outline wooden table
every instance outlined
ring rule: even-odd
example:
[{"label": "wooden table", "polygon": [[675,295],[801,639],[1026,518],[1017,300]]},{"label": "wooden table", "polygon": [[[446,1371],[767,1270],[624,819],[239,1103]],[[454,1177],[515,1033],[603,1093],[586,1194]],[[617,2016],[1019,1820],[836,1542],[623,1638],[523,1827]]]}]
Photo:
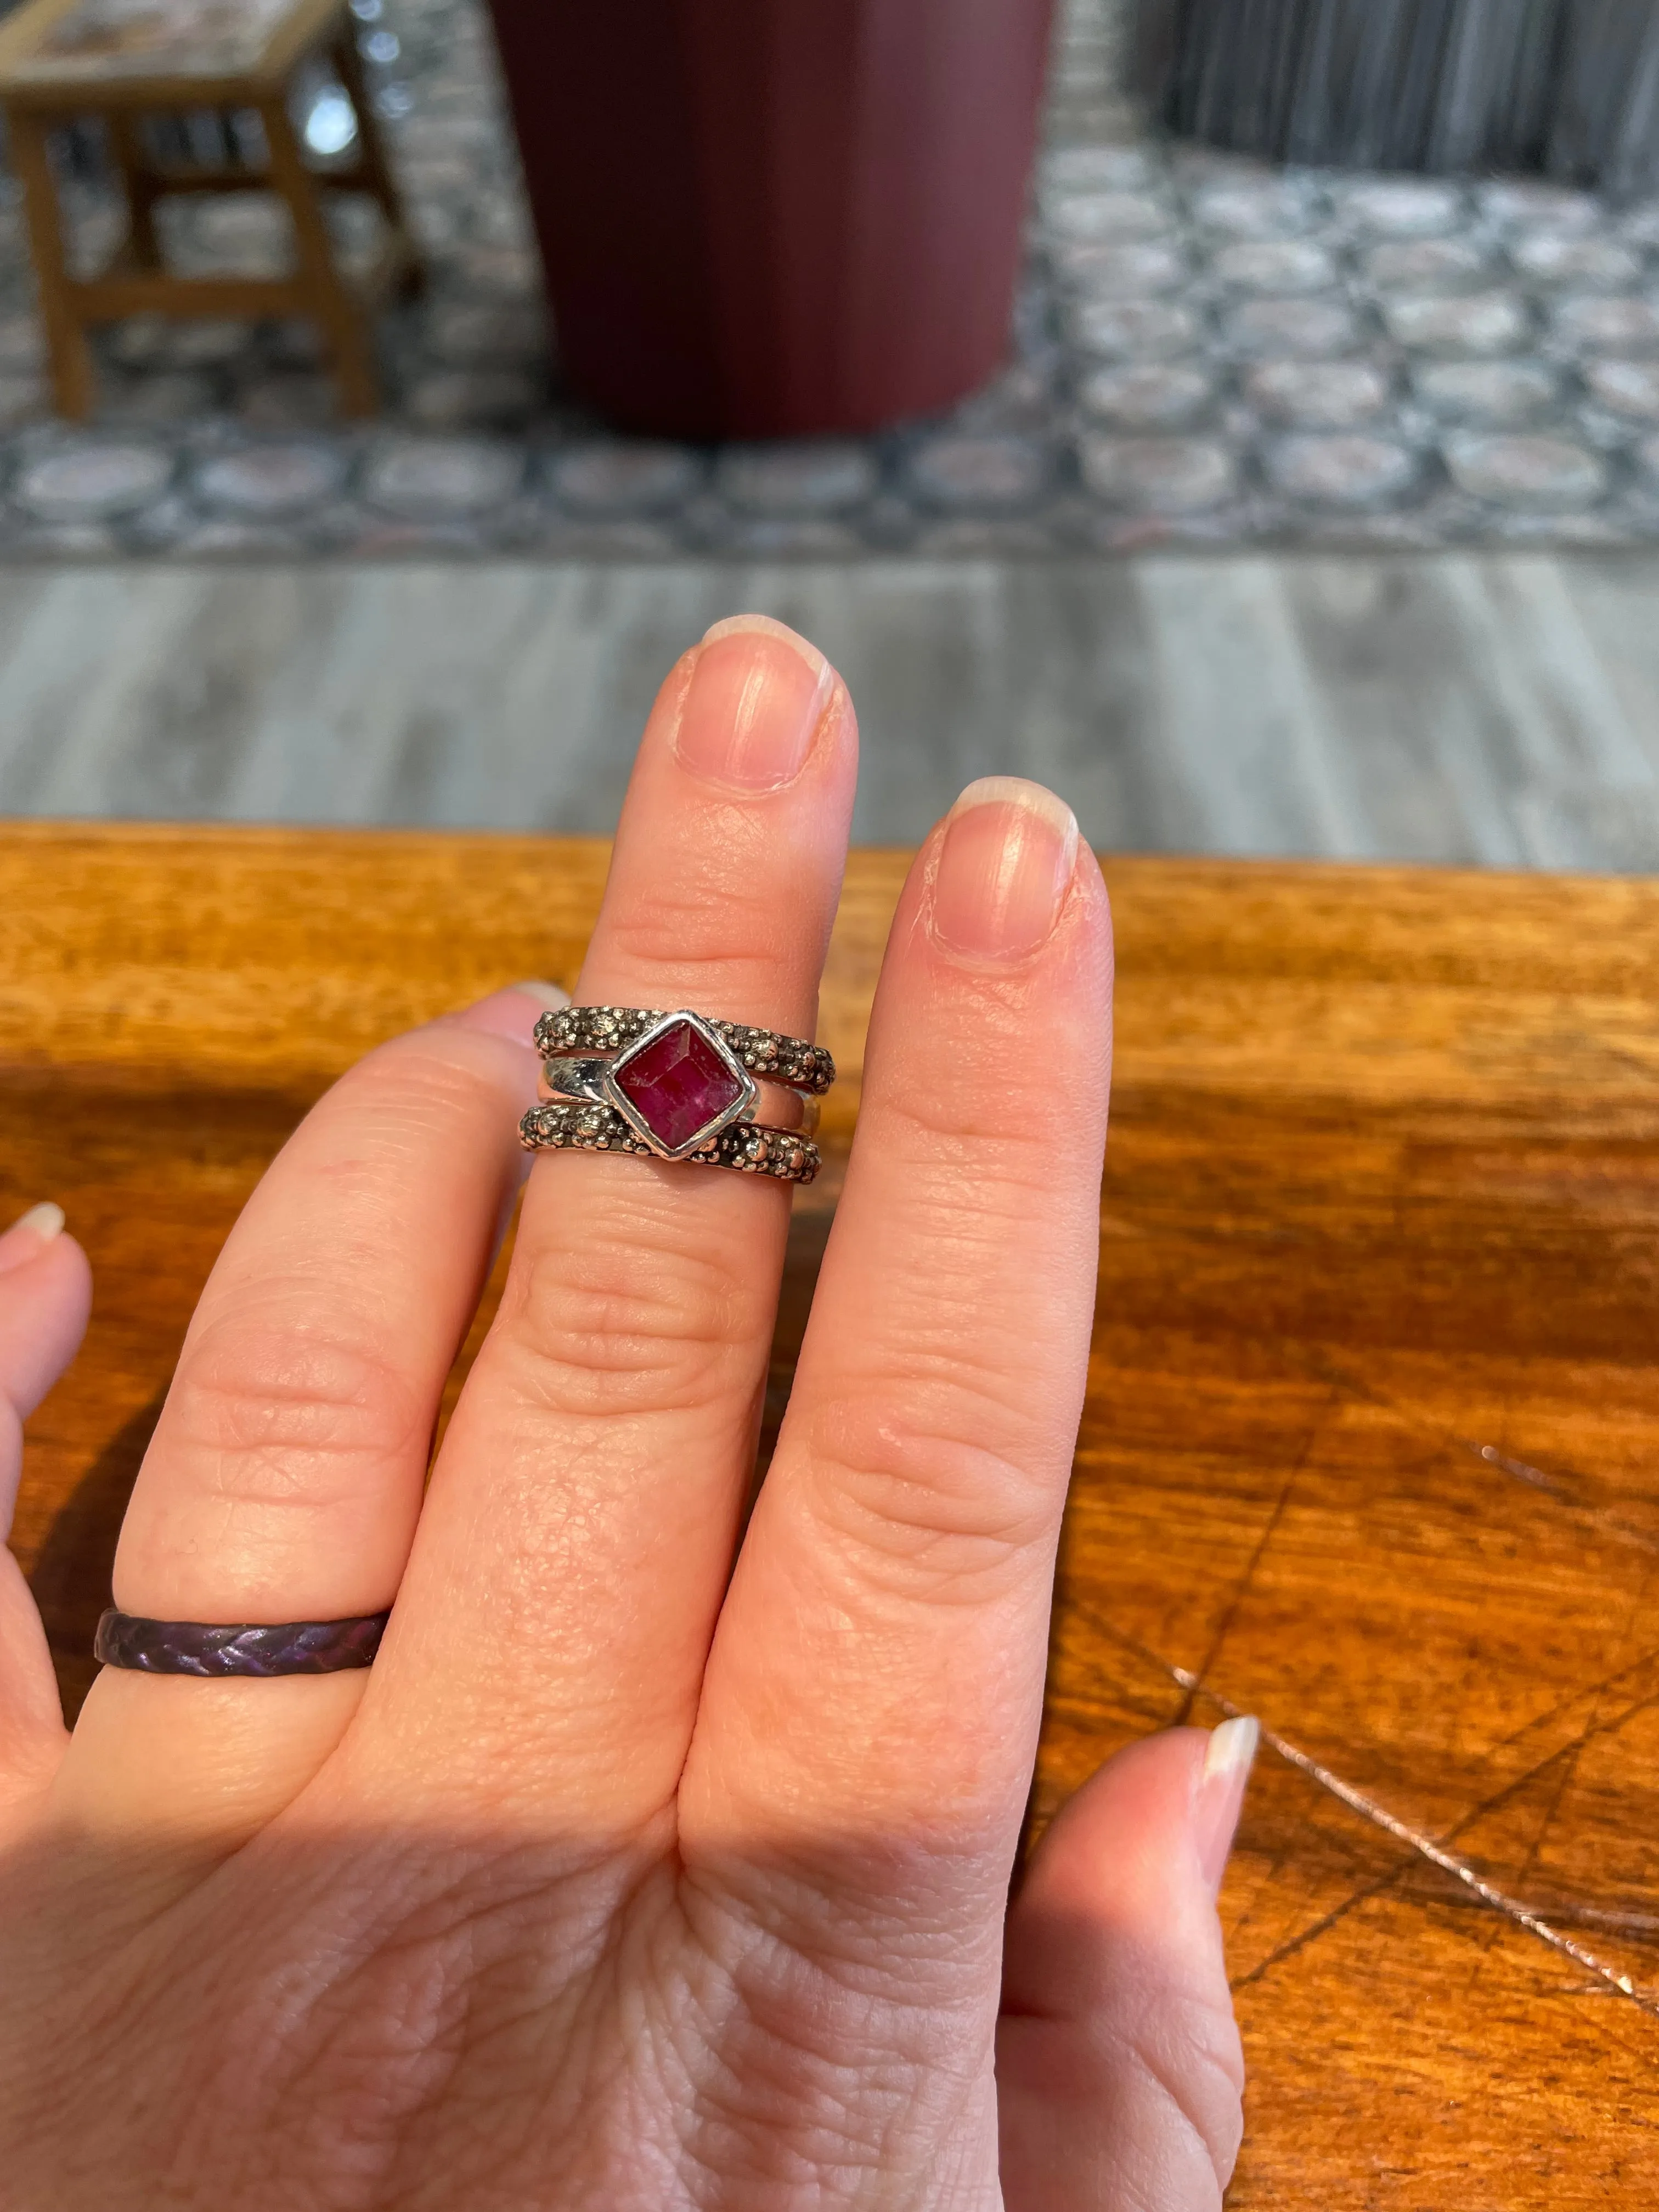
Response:
[{"label": "wooden table", "polygon": [[[1223,1901],[1252,2081],[1236,2207],[1526,2212],[1659,2195],[1659,884],[1138,860],[1109,862],[1120,939],[1119,1054],[1093,1370],[1066,1550],[1038,1799],[1045,1811],[1119,1742],[1178,1717],[1251,1710],[1270,1731]],[[98,1307],[80,1365],[36,1418],[15,1540],[35,1579],[70,1699],[80,1694],[121,1505],[199,1283],[264,1161],[330,1077],[389,1030],[518,975],[574,980],[606,864],[600,845],[489,838],[27,828],[0,833],[0,1198],[58,1198],[94,1259]],[[823,1000],[823,1034],[847,1073],[826,1116],[831,1170],[799,1204],[774,1381],[781,1402],[856,1101],[865,1014],[902,858],[866,852],[853,865]]]},{"label": "wooden table", "polygon": [[[149,14],[115,15],[98,0],[28,0],[0,27],[0,94],[15,170],[21,179],[58,411],[74,419],[87,416],[94,404],[94,371],[86,332],[92,325],[146,313],[173,316],[310,317],[319,325],[347,416],[372,414],[377,398],[368,314],[382,298],[420,286],[420,261],[380,138],[345,0],[154,0]],[[294,226],[296,267],[287,277],[181,276],[165,268],[153,213],[156,200],[169,194],[240,192],[271,190],[286,203]],[[94,276],[70,275],[48,143],[52,129],[82,117],[102,118],[129,204],[129,234],[108,266]],[[174,164],[157,159],[145,135],[150,119],[197,111],[256,115],[266,152],[264,166]],[[307,166],[289,109],[295,72],[324,57],[336,71],[357,116],[356,157],[319,173]],[[337,267],[322,204],[325,191],[358,191],[374,198],[385,216],[385,240],[374,270],[354,287]]]}]

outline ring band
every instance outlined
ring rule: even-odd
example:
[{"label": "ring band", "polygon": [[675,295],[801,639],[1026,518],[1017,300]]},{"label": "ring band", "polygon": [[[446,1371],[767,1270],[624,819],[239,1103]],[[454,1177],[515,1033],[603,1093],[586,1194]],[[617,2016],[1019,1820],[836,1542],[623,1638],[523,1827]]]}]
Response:
[{"label": "ring band", "polygon": [[[718,1166],[802,1185],[813,1182],[822,1164],[818,1146],[809,1139],[794,1133],[738,1120],[725,1126],[692,1151],[677,1155],[684,1164]],[[635,1134],[622,1115],[608,1105],[551,1102],[532,1108],[520,1121],[520,1140],[526,1150],[576,1149],[663,1158],[659,1149]]]},{"label": "ring band", "polygon": [[[754,1077],[821,1097],[836,1078],[833,1058],[823,1047],[769,1030],[716,1018],[692,1017],[703,1029],[717,1033],[743,1068]],[[661,1023],[686,1017],[646,1009],[574,1005],[543,1013],[536,1025],[533,1040],[544,1057],[592,1054],[621,1056]]]},{"label": "ring band", "polygon": [[127,1670],[205,1677],[273,1677],[295,1674],[319,1674],[371,1666],[380,1645],[390,1611],[333,1621],[263,1625],[218,1625],[160,1620],[131,1615],[111,1607],[101,1615],[94,1637],[94,1655],[100,1663]]}]

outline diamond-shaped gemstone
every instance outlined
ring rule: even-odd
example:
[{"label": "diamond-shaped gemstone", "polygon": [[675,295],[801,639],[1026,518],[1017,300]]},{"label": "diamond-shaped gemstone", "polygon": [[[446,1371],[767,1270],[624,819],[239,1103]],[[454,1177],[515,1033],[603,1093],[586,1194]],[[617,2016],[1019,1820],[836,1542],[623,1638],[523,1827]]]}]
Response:
[{"label": "diamond-shaped gemstone", "polygon": [[705,1131],[711,1129],[743,1095],[743,1085],[694,1024],[684,1019],[673,1023],[644,1047],[629,1053],[617,1066],[613,1080],[641,1120],[666,1151],[678,1152]]}]

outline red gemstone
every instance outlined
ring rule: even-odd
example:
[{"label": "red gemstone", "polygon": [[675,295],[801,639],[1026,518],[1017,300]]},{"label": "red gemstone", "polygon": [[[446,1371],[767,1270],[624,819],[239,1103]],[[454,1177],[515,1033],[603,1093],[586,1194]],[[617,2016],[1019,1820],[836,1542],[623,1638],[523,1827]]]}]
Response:
[{"label": "red gemstone", "polygon": [[679,1019],[618,1064],[613,1079],[640,1119],[666,1151],[678,1152],[718,1122],[743,1095],[744,1086],[708,1041],[690,1022]]}]

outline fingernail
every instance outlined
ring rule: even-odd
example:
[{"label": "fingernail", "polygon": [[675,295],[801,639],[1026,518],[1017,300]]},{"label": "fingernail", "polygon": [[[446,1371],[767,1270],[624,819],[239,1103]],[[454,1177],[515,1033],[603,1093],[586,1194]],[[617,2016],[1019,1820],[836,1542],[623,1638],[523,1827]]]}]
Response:
[{"label": "fingernail", "polygon": [[52,1201],[44,1201],[29,1207],[0,1237],[0,1273],[31,1262],[45,1247],[57,1238],[66,1224],[63,1207]]},{"label": "fingernail", "polygon": [[681,763],[700,776],[736,790],[757,793],[782,789],[798,776],[805,764],[833,683],[833,671],[823,655],[786,626],[762,615],[741,615],[714,624],[702,641],[673,739]]},{"label": "fingernail", "polygon": [[1212,1892],[1218,1892],[1240,1817],[1249,1774],[1256,1754],[1260,1735],[1260,1723],[1254,1717],[1240,1716],[1224,1721],[1212,1732],[1194,1795],[1194,1816],[1195,1842],[1203,1873]]},{"label": "fingernail", "polygon": [[569,1003],[568,994],[558,985],[541,979],[518,982],[465,1009],[453,1018],[465,1026],[508,1038],[515,1042],[529,1045],[538,1014],[547,1010],[562,1007]]},{"label": "fingernail", "polygon": [[1032,953],[1047,940],[1054,927],[1073,878],[1079,836],[1075,818],[1062,801],[1041,786],[1015,777],[990,777],[969,785],[948,815],[932,892],[931,921],[934,937],[948,950],[975,959],[1011,962]]}]

